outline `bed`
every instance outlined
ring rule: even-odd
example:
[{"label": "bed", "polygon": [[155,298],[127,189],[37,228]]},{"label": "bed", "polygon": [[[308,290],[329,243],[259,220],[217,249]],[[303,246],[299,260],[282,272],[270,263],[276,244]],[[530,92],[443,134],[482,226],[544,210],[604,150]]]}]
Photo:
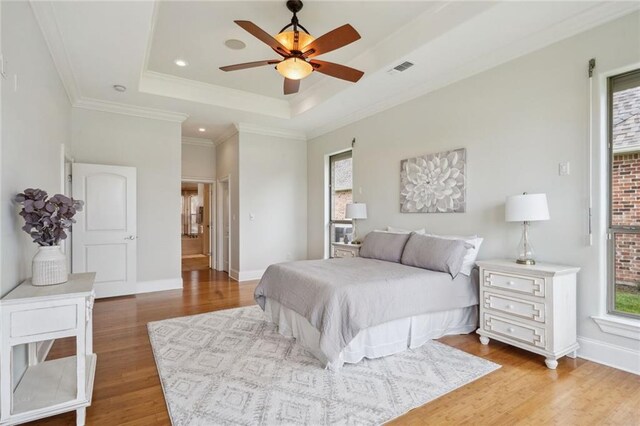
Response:
[{"label": "bed", "polygon": [[450,334],[467,334],[477,328],[478,274],[475,269],[469,274],[453,274],[409,266],[398,262],[359,257],[291,262],[272,265],[267,269],[255,291],[255,299],[265,312],[266,318],[277,325],[281,334],[295,338],[325,365],[331,369],[338,369],[345,363],[356,363],[365,358],[378,358],[420,346],[429,340]]}]

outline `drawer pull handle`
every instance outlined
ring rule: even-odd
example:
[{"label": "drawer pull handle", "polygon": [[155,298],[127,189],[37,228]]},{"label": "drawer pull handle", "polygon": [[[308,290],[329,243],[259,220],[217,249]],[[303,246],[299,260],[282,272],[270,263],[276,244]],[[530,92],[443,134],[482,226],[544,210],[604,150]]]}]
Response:
[{"label": "drawer pull handle", "polygon": [[512,327],[508,327],[507,330],[507,332],[512,333],[514,332],[514,328]]},{"label": "drawer pull handle", "polygon": [[510,304],[508,304],[507,306],[506,304],[506,309],[511,310],[515,307],[514,306]]},{"label": "drawer pull handle", "polygon": [[507,284],[509,286],[513,286],[515,284],[514,281],[508,281]]}]

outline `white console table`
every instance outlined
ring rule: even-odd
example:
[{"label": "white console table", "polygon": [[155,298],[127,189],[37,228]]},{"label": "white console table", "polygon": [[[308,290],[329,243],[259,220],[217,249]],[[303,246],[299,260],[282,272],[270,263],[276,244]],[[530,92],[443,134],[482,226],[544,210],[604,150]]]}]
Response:
[{"label": "white console table", "polygon": [[[43,418],[70,411],[77,411],[77,425],[84,425],[87,406],[91,403],[96,361],[92,345],[92,313],[94,297],[95,273],[70,274],[68,282],[57,285],[38,287],[31,285],[30,280],[25,281],[0,300],[0,425],[13,425]],[[36,343],[75,336],[77,355],[53,360],[39,360]],[[28,350],[28,363],[26,371],[16,384],[14,377],[14,346],[27,344]]]}]

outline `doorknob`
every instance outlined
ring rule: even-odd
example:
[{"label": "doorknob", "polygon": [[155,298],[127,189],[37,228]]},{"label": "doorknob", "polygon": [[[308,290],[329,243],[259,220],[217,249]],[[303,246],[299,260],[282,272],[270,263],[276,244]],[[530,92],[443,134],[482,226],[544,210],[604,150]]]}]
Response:
[{"label": "doorknob", "polygon": [[135,240],[136,238],[136,236],[132,235],[130,235],[124,238],[126,240]]}]

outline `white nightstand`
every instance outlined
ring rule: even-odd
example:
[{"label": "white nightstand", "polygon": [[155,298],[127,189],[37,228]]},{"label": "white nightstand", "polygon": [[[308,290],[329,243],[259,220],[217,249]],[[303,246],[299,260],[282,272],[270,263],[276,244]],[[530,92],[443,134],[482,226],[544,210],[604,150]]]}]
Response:
[{"label": "white nightstand", "polygon": [[359,257],[359,253],[361,244],[351,244],[334,242],[332,245],[332,250],[331,257],[337,258]]},{"label": "white nightstand", "polygon": [[575,358],[578,347],[576,331],[576,278],[579,267],[540,263],[533,265],[520,265],[510,260],[490,260],[476,262],[480,268],[480,326],[477,332],[480,336],[481,343],[487,345],[491,338],[545,356],[547,368],[556,369],[559,358],[566,355]]},{"label": "white nightstand", "polygon": [[[31,285],[29,280],[22,283],[0,300],[0,401],[1,405],[0,424],[17,424],[40,419],[69,411],[77,411],[76,425],[84,425],[86,409],[91,403],[97,356],[93,353],[92,318],[95,273],[70,274],[67,283],[39,287]],[[76,355],[52,360],[42,360],[38,350],[38,342],[68,337],[74,337],[76,345]],[[13,378],[13,347],[27,343],[28,349],[28,367],[19,382]]]}]

